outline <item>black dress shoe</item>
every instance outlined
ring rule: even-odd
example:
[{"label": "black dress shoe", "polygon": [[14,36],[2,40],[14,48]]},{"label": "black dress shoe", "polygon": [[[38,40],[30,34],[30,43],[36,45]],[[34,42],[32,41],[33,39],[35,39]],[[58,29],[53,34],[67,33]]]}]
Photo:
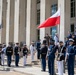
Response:
[{"label": "black dress shoe", "polygon": [[40,71],[45,72],[47,70],[42,70]]}]

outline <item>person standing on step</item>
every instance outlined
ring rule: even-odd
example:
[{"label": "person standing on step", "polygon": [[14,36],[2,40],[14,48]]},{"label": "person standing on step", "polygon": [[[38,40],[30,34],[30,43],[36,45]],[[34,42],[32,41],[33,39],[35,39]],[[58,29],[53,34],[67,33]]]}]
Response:
[{"label": "person standing on step", "polygon": [[6,45],[4,43],[3,45],[1,57],[1,61],[2,65],[4,65],[5,59],[6,49]]},{"label": "person standing on step", "polygon": [[69,39],[69,45],[67,49],[66,58],[65,62],[67,59],[67,65],[68,63],[67,67],[68,65],[68,75],[74,75],[74,64],[75,58],[75,54],[74,45],[73,47],[74,40],[73,39]]},{"label": "person standing on step", "polygon": [[26,66],[27,57],[28,53],[28,49],[26,44],[24,44],[23,49],[23,65]]},{"label": "person standing on step", "polygon": [[18,67],[19,66],[18,63],[19,65],[19,61],[20,55],[19,57],[20,53],[21,49],[20,50],[19,43],[16,43],[14,50],[15,58],[15,66]]},{"label": "person standing on step", "polygon": [[64,65],[65,56],[66,48],[63,43],[63,41],[60,41],[59,44],[57,51],[57,60],[58,72],[59,75],[63,75],[64,68],[63,64]]},{"label": "person standing on step", "polygon": [[54,43],[54,41],[53,39],[50,43],[48,50],[48,54],[47,59],[48,57],[48,63],[49,75],[55,75],[54,66],[55,55],[56,51],[56,47]]},{"label": "person standing on step", "polygon": [[11,67],[11,64],[13,52],[13,48],[9,42],[8,48],[7,46],[6,51],[7,59],[7,63],[8,67]]},{"label": "person standing on step", "polygon": [[37,59],[40,59],[40,53],[41,43],[39,39],[36,44],[37,54]]},{"label": "person standing on step", "polygon": [[47,44],[46,40],[43,40],[43,44],[40,50],[41,57],[41,61],[42,71],[46,71],[46,59],[48,48],[46,44]]}]

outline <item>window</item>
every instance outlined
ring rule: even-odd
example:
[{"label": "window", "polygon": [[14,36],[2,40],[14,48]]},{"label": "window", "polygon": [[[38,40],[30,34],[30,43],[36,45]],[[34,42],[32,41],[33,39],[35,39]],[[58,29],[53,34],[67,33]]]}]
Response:
[{"label": "window", "polygon": [[[57,4],[53,4],[51,7],[51,15],[55,14],[57,10]],[[55,35],[56,32],[57,34],[57,27],[52,27],[50,30],[50,32],[53,38]]]},{"label": "window", "polygon": [[37,40],[41,39],[40,38],[40,30],[37,30]]},{"label": "window", "polygon": [[37,2],[37,23],[35,24],[39,25],[40,23],[40,0],[36,0]]},{"label": "window", "polygon": [[71,29],[71,33],[74,33],[74,24],[71,24],[71,28],[69,29]]},{"label": "window", "polygon": [[51,6],[51,12],[52,10],[51,14],[52,16],[55,12],[56,14],[57,8],[57,4],[55,4]]},{"label": "window", "polygon": [[75,17],[75,0],[71,0],[71,18]]},{"label": "window", "polygon": [[40,10],[41,9],[37,10],[37,25],[40,24]]}]

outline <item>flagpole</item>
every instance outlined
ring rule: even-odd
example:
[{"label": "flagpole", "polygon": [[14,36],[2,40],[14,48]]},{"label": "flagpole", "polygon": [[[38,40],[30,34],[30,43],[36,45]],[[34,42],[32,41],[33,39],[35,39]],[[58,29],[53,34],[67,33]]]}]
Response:
[{"label": "flagpole", "polygon": [[61,18],[61,3],[58,8],[59,10],[60,8],[60,19],[59,30],[59,42],[60,40],[60,30]]}]

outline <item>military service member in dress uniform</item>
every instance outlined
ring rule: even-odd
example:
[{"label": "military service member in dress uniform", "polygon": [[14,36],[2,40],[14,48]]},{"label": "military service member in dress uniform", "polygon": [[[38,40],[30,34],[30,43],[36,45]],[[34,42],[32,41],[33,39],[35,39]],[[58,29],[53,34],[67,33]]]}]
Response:
[{"label": "military service member in dress uniform", "polygon": [[19,57],[21,49],[20,50],[19,43],[16,43],[14,50],[15,58],[15,66],[18,67],[19,65],[18,66],[19,62]]},{"label": "military service member in dress uniform", "polygon": [[28,53],[28,49],[26,45],[27,44],[24,44],[23,51],[23,62],[24,60],[23,65],[26,66],[27,57]]},{"label": "military service member in dress uniform", "polygon": [[41,53],[41,59],[42,71],[46,71],[46,58],[48,49],[46,40],[43,40],[43,44],[41,48],[40,55]]},{"label": "military service member in dress uniform", "polygon": [[74,75],[74,63],[75,55],[75,51],[73,46],[74,40],[73,39],[69,39],[69,45],[67,49],[66,60],[67,58],[68,68],[68,75]]},{"label": "military service member in dress uniform", "polygon": [[13,52],[13,48],[10,44],[10,42],[8,46],[6,49],[7,60],[7,64],[10,68],[11,66],[11,64]]},{"label": "military service member in dress uniform", "polygon": [[54,43],[54,41],[53,39],[50,43],[48,50],[48,63],[49,75],[55,75],[54,68],[54,63],[56,50],[56,47]]}]

